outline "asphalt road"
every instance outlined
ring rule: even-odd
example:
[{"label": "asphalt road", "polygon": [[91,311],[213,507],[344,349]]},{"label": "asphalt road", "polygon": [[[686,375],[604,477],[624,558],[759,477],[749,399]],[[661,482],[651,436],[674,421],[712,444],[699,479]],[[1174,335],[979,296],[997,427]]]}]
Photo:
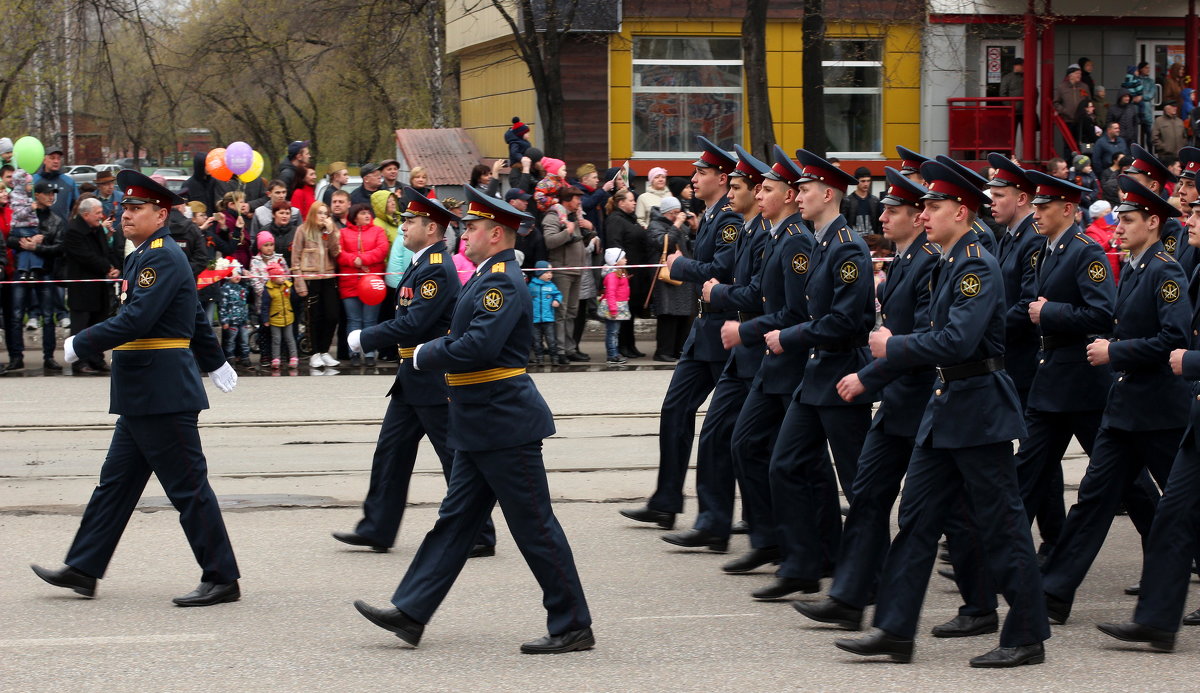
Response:
[{"label": "asphalt road", "polygon": [[[153,480],[93,601],[41,583],[28,569],[29,562],[57,565],[72,538],[112,430],[105,379],[23,378],[0,382],[0,691],[65,689],[118,691],[243,689],[259,691],[484,690],[508,691],[707,690],[1194,690],[1200,629],[1184,629],[1176,654],[1160,654],[1121,646],[1095,631],[1095,621],[1126,619],[1134,603],[1120,589],[1138,578],[1141,551],[1129,522],[1120,517],[1077,600],[1070,623],[1055,627],[1044,665],[1004,671],[970,670],[965,661],[995,646],[995,635],[954,641],[920,637],[915,662],[907,666],[858,659],[831,646],[842,632],[812,627],[785,603],[756,603],[747,596],[771,575],[725,576],[718,569],[729,556],[676,550],[659,540],[660,531],[625,521],[615,511],[648,493],[654,481],[656,411],[670,372],[542,373],[534,377],[557,415],[559,433],[545,445],[556,509],[571,541],[595,620],[596,650],[553,657],[522,656],[516,647],[546,630],[538,589],[500,520],[498,556],[471,560],[416,651],[361,618],[350,604],[359,597],[383,606],[432,520],[444,485],[432,454],[422,453],[410,508],[396,548],[389,555],[354,550],[332,541],[329,531],[352,528],[367,481],[375,430],[383,409],[388,377],[322,378],[247,378],[232,395],[209,391],[214,408],[201,415],[206,451],[244,577],[242,602],[203,609],[176,609],[169,599],[193,588],[199,575],[173,512]],[[948,583],[934,575],[925,605],[922,631],[952,617],[959,601]],[[1068,484],[1078,480],[1085,464],[1076,452],[1067,463]],[[745,538],[738,537],[732,551],[745,550]]]}]

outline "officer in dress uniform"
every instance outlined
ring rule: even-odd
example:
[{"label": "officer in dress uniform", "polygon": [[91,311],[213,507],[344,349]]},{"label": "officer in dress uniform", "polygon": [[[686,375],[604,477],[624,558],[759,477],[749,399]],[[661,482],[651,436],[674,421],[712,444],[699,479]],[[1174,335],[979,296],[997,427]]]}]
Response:
[{"label": "officer in dress uniform", "polygon": [[[973,170],[952,159],[943,155],[938,155],[935,160],[952,169],[962,177],[981,191],[988,191],[991,187],[988,180]],[[998,245],[993,232],[981,218],[977,217],[972,224],[972,228],[976,233],[983,248],[995,256],[998,252]],[[981,211],[985,211],[990,204],[990,199],[985,196],[985,203]]]},{"label": "officer in dress uniform", "polygon": [[781,559],[780,539],[773,509],[769,476],[769,463],[773,446],[792,396],[803,375],[808,351],[799,349],[783,354],[769,353],[765,346],[764,334],[798,324],[808,319],[805,289],[810,272],[815,240],[798,211],[798,184],[802,178],[802,170],[777,146],[771,168],[747,156],[738,166],[749,164],[759,169],[763,181],[758,194],[759,205],[770,228],[760,275],[756,283],[761,292],[753,299],[759,302],[761,316],[742,312],[738,321],[727,321],[722,328],[722,341],[727,349],[751,348],[764,356],[734,426],[732,444],[735,465],[742,490],[743,506],[749,516],[751,551],[725,564],[722,569],[729,574],[746,573]]},{"label": "officer in dress uniform", "polygon": [[921,218],[930,240],[944,248],[944,257],[933,270],[929,330],[897,336],[884,326],[871,335],[871,353],[899,370],[935,365],[937,377],[916,437],[899,510],[899,528],[883,568],[874,620],[877,631],[863,638],[836,640],[838,648],[860,655],[886,655],[899,662],[911,661],[916,627],[941,532],[954,501],[964,489],[994,577],[1010,606],[997,649],[970,660],[973,667],[1007,667],[1044,662],[1043,642],[1049,635],[1035,554],[1018,493],[1011,441],[1025,435],[1017,393],[1003,365],[1006,302],[997,260],[981,248],[970,223],[986,198],[981,191],[951,168],[937,161],[922,165],[922,175],[929,185]]},{"label": "officer in dress uniform", "polygon": [[[1185,607],[1197,537],[1195,520],[1200,509],[1200,300],[1200,288],[1194,283],[1188,287],[1193,309],[1190,326],[1189,349],[1174,349],[1169,356],[1172,371],[1187,381],[1191,391],[1188,423],[1155,514],[1151,531],[1145,543],[1140,593],[1132,620],[1124,623],[1099,623],[1099,630],[1121,641],[1149,643],[1154,649],[1173,651]],[[1188,202],[1191,211],[1187,221],[1189,245],[1200,248],[1200,201],[1193,199]],[[1200,608],[1183,618],[1184,625],[1200,625]]]},{"label": "officer in dress uniform", "polygon": [[[875,322],[875,294],[869,249],[860,235],[849,229],[840,211],[841,200],[854,178],[813,153],[801,149],[796,152],[803,174],[798,182],[800,214],[817,230],[806,290],[808,320],[765,335],[768,347],[775,353],[809,352],[803,377],[790,402],[772,454],[769,471],[774,513],[779,527],[783,561],[774,583],[752,594],[757,599],[779,599],[794,592],[817,592],[820,578],[830,573],[840,537],[841,523],[838,483],[847,500],[852,500],[855,469],[870,422],[872,397],[865,395],[848,402],[838,396],[836,385],[847,374],[859,371],[870,359],[866,339]],[[831,451],[837,472],[835,477],[827,450]]]},{"label": "officer in dress uniform", "polygon": [[[433,370],[418,371],[412,367],[412,353],[415,346],[446,334],[461,284],[444,239],[445,229],[457,218],[435,199],[427,198],[411,187],[403,186],[403,243],[414,255],[398,286],[395,318],[381,324],[349,333],[347,340],[352,352],[373,352],[388,345],[398,345],[401,359],[394,383],[386,395],[392,397],[381,426],[372,463],[370,486],[363,507],[364,516],[353,532],[334,532],[332,537],[344,543],[386,552],[394,543],[404,513],[410,479],[421,438],[427,436],[438,456],[446,479],[450,481],[453,452],[447,445],[448,393],[444,374]],[[495,536],[490,519],[471,556],[495,555]]]},{"label": "officer in dress uniform", "polygon": [[233,391],[237,380],[199,302],[194,278],[183,250],[171,240],[166,224],[169,209],[181,198],[137,171],[124,170],[117,174],[117,184],[124,193],[122,223],[124,235],[138,247],[125,259],[119,314],[68,338],[64,344],[67,363],[99,357],[112,348],[110,412],[119,416],[97,486],[83,514],[80,527],[61,570],[50,570],[34,565],[32,570],[45,581],[91,598],[152,472],[180,514],[180,521],[196,559],[202,569],[201,583],[193,592],[173,600],[179,606],[203,606],[238,600],[240,575],[216,497],[207,479],[207,467],[197,427],[199,411],[209,406],[199,373],[204,371],[223,392]]},{"label": "officer in dress uniform", "polygon": [[[663,540],[671,544],[688,548],[706,548],[720,552],[726,551],[732,524],[735,478],[730,440],[735,423],[763,355],[761,350],[743,347],[732,351],[715,388],[700,431],[697,473],[697,486],[699,513],[692,529],[663,535]],[[741,159],[730,177],[728,204],[743,219],[743,227],[735,244],[735,267],[731,283],[723,284],[714,278],[706,282],[702,290],[702,298],[712,312],[735,311],[740,315],[748,311],[761,311],[760,291],[757,282],[768,228],[757,210],[755,195],[759,179],[757,170],[743,163],[749,154],[736,144],[735,149]]]},{"label": "officer in dress uniform", "polygon": [[[1179,180],[1159,159],[1137,144],[1131,144],[1131,154],[1134,160],[1123,172],[1167,200],[1165,185]],[[1175,217],[1166,220],[1162,233],[1162,244],[1165,251],[1179,262],[1185,273],[1185,277],[1190,278],[1200,260],[1200,254],[1187,243],[1183,227]]]},{"label": "officer in dress uniform", "polygon": [[[935,371],[930,365],[900,370],[884,359],[873,360],[856,373],[848,374],[837,385],[843,399],[852,400],[866,391],[881,393],[881,401],[863,446],[854,483],[854,497],[847,515],[829,597],[819,602],[792,602],[795,608],[810,619],[860,631],[864,607],[872,602],[889,544],[890,514],[915,445],[915,438],[932,386]],[[880,201],[884,208],[880,218],[884,236],[897,246],[893,261],[886,266],[886,279],[878,288],[883,325],[899,336],[929,330],[930,274],[941,256],[938,248],[928,241],[920,217],[921,198],[928,191],[889,166],[884,170],[889,187],[886,195]]]},{"label": "officer in dress uniform", "polygon": [[[736,310],[718,310],[700,300],[698,317],[693,323],[661,407],[659,439],[660,458],[656,489],[643,508],[619,510],[622,516],[641,522],[653,523],[665,529],[673,529],[676,515],[683,510],[683,487],[695,433],[695,415],[700,406],[714,389],[729,358],[720,341],[720,327],[725,320],[736,317]],[[715,278],[721,283],[729,283],[733,276],[737,244],[744,222],[727,202],[728,179],[738,161],[704,137],[697,137],[702,149],[699,159],[693,162],[695,170],[692,180],[695,193],[707,206],[697,233],[692,258],[683,258],[678,251],[667,258],[671,278],[701,285]],[[713,459],[697,457],[697,483],[707,482],[708,471],[700,468],[712,465],[727,469],[733,462],[720,459],[731,455],[726,441],[714,441],[712,445],[701,445],[702,450],[713,455]],[[706,497],[709,491],[697,488],[698,497]]]},{"label": "officer in dress uniform", "polygon": [[524,654],[553,654],[588,649],[594,645],[590,615],[568,541],[552,509],[541,449],[543,439],[555,433],[552,414],[525,369],[532,336],[532,302],[513,249],[520,229],[526,233],[533,217],[500,200],[467,187],[468,210],[463,219],[467,257],[479,268],[462,288],[451,319],[449,334],[415,346],[410,365],[417,371],[444,372],[449,391],[447,444],[455,451],[448,488],[433,529],[426,536],[392,598],[392,608],[378,608],[356,600],[355,607],[367,619],[416,648],[427,623],[453,585],[497,500],[515,541],[543,591],[543,603],[548,613],[548,635],[520,646]]},{"label": "officer in dress uniform", "polygon": [[896,149],[901,160],[900,173],[910,181],[923,186],[925,182],[921,175],[920,170],[923,163],[931,160],[930,158],[902,146],[897,146]]},{"label": "officer in dress uniform", "polygon": [[[1178,154],[1179,162],[1182,168],[1175,190],[1175,196],[1179,198],[1182,211],[1186,216],[1190,216],[1193,203],[1200,199],[1200,192],[1196,184],[1196,176],[1200,169],[1200,148],[1188,146],[1181,149]],[[1186,251],[1199,261],[1200,257],[1194,257],[1199,251],[1192,245],[1189,238]],[[1189,278],[1189,284],[1194,284],[1196,270],[1194,262]]]},{"label": "officer in dress uniform", "polygon": [[1097,366],[1110,365],[1115,374],[1089,465],[1079,488],[1077,503],[1070,509],[1060,540],[1043,567],[1047,612],[1055,624],[1066,622],[1077,590],[1105,540],[1125,488],[1146,468],[1161,486],[1165,484],[1187,422],[1188,385],[1172,373],[1168,358],[1172,350],[1185,348],[1192,315],[1183,268],[1164,248],[1160,240],[1166,222],[1179,212],[1165,200],[1130,176],[1124,175],[1117,180],[1125,199],[1114,210],[1121,216],[1116,235],[1130,254],[1129,265],[1120,276],[1112,328],[1113,341],[1098,339],[1087,346],[1088,362]]}]

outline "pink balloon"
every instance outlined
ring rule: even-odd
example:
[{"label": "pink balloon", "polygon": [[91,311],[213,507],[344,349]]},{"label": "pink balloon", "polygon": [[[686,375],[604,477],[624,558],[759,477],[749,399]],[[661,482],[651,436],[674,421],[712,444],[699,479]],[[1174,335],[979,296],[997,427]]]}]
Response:
[{"label": "pink balloon", "polygon": [[249,170],[253,162],[253,149],[246,143],[241,141],[237,141],[230,144],[225,150],[225,166],[235,175],[240,175]]}]

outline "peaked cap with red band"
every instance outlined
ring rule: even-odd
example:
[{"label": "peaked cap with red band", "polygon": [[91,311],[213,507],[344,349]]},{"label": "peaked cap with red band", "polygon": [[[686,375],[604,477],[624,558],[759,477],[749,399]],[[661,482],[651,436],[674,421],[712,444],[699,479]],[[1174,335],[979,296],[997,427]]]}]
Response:
[{"label": "peaked cap with red band", "polygon": [[[967,182],[981,191],[986,191],[989,187],[989,181],[982,175],[957,161],[950,158],[944,155],[938,155],[934,160],[948,167],[957,173]],[[989,199],[985,195],[985,204],[987,204]]]},{"label": "peaked cap with red band", "polygon": [[1126,174],[1143,174],[1158,182],[1163,188],[1168,183],[1177,181],[1177,177],[1156,157],[1151,154],[1141,146],[1131,142],[1130,149],[1134,162],[1122,171]]},{"label": "peaked cap with red band", "polygon": [[1032,196],[1036,191],[1036,186],[1026,175],[1022,168],[1003,155],[994,152],[989,154],[987,159],[990,165],[998,171],[987,184],[991,187],[1013,187]]},{"label": "peaked cap with red band", "polygon": [[881,204],[892,206],[906,205],[920,207],[922,197],[928,192],[926,188],[908,179],[904,174],[892,167],[885,167],[885,175],[888,186],[886,193],[880,199]]},{"label": "peaked cap with red band", "polygon": [[1088,193],[1087,189],[1072,182],[1052,176],[1044,172],[1033,170],[1025,170],[1024,175],[1035,185],[1035,195],[1031,204],[1039,205],[1057,201],[1063,201],[1079,205],[1083,194]]},{"label": "peaked cap with red band", "polygon": [[433,222],[446,229],[451,222],[457,220],[456,216],[436,200],[426,197],[410,186],[404,186],[401,199],[403,210],[400,215],[406,218],[419,217],[427,217]]},{"label": "peaked cap with red band", "polygon": [[722,149],[703,136],[696,136],[701,148],[701,153],[699,159],[693,162],[693,166],[699,168],[713,168],[722,173],[731,174],[736,167],[738,161]]},{"label": "peaked cap with red band", "polygon": [[506,202],[497,198],[486,195],[468,185],[465,189],[467,200],[467,211],[461,219],[464,223],[481,219],[491,221],[517,231],[519,235],[527,235],[530,231],[530,225],[533,221],[533,217],[529,214],[516,209]]},{"label": "peaked cap with red band", "polygon": [[826,159],[803,149],[797,149],[796,156],[802,169],[803,177],[799,182],[803,183],[815,180],[839,190],[844,194],[848,188],[857,185],[857,179],[848,173],[836,167]]},{"label": "peaked cap with red band", "polygon": [[1181,149],[1178,154],[1178,158],[1183,170],[1179,177],[1183,179],[1188,179],[1195,180],[1200,169],[1200,148],[1188,146]]},{"label": "peaked cap with red band", "polygon": [[928,161],[921,166],[920,173],[927,183],[927,190],[921,199],[934,201],[943,200],[951,200],[959,203],[978,213],[988,199],[978,187],[970,183],[955,169],[939,161]]},{"label": "peaked cap with red band", "polygon": [[1112,210],[1117,213],[1140,211],[1159,217],[1161,223],[1165,224],[1167,220],[1180,216],[1180,212],[1166,200],[1130,176],[1122,175],[1118,179],[1118,185],[1122,195],[1122,201]]},{"label": "peaked cap with red band", "polygon": [[896,149],[901,161],[900,172],[905,175],[919,174],[921,165],[927,161],[932,159],[902,146],[897,146]]},{"label": "peaked cap with red band", "polygon": [[120,170],[116,176],[117,186],[123,193],[122,205],[129,205],[154,204],[162,208],[168,208],[186,203],[184,199],[140,172],[132,170]]},{"label": "peaked cap with red band", "polygon": [[797,185],[807,179],[800,167],[776,144],[773,151],[775,160],[769,171],[764,174],[766,179],[783,182],[792,186]]},{"label": "peaked cap with red band", "polygon": [[737,165],[730,176],[746,178],[751,187],[761,184],[764,180],[764,176],[769,169],[766,164],[752,155],[739,145],[735,145],[735,150],[739,158]]}]

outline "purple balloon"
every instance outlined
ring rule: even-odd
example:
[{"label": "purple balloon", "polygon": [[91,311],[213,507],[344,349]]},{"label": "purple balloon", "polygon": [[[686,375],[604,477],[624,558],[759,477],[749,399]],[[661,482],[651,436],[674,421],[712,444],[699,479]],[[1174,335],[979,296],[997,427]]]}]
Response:
[{"label": "purple balloon", "polygon": [[248,144],[241,141],[232,142],[226,149],[225,156],[225,166],[235,175],[241,175],[251,168],[253,161],[253,148]]}]

